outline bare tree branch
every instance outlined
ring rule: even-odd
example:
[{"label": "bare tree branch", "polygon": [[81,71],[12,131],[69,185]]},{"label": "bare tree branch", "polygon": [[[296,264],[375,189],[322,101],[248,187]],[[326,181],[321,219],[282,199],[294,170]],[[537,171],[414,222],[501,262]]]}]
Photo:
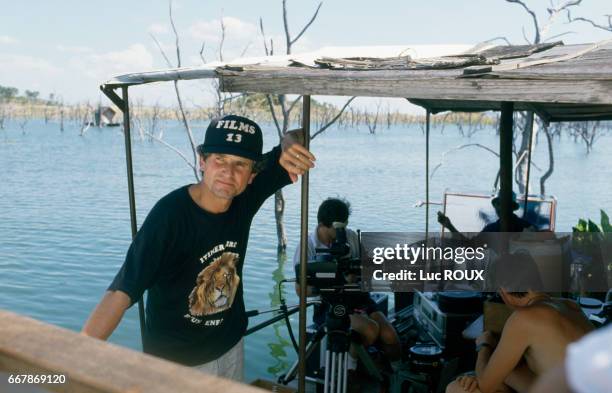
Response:
[{"label": "bare tree branch", "polygon": [[323,3],[321,2],[320,2],[315,12],[308,23],[307,23],[297,36],[291,41],[291,44],[295,43],[299,39],[315,20],[320,9]]},{"label": "bare tree branch", "polygon": [[608,19],[608,26],[602,25],[599,24],[589,19],[581,17],[577,17],[575,18],[571,16],[571,14],[570,10],[566,10],[567,12],[568,22],[572,22],[577,21],[585,22],[591,24],[593,27],[601,29],[607,31],[612,32],[612,15],[605,15]]},{"label": "bare tree branch", "polygon": [[541,176],[540,181],[540,194],[544,196],[546,192],[545,185],[546,180],[551,176],[554,170],[554,157],[552,143],[552,138],[550,130],[548,126],[544,124],[543,130],[545,134],[547,141],[549,163],[547,171]]},{"label": "bare tree branch", "polygon": [[283,134],[278,120],[275,113],[273,104],[271,96],[267,93],[266,97],[272,117],[278,132],[279,139],[281,139]]},{"label": "bare tree branch", "polygon": [[175,36],[176,55],[177,57],[177,67],[181,68],[181,58],[179,40],[179,36],[173,19],[172,10],[172,0],[170,0],[169,3],[169,14],[171,26]]},{"label": "bare tree branch", "polygon": [[295,38],[291,39],[287,17],[287,13],[286,0],[282,0],[283,12],[283,20],[287,49],[286,54],[291,54],[292,45],[299,40],[299,39],[312,24],[316,18],[320,9],[322,5],[322,1],[318,6],[315,12],[309,21]]},{"label": "bare tree branch", "polygon": [[154,41],[159,50],[166,62],[168,66],[168,67],[172,68],[173,66],[166,54],[161,45],[154,35],[150,33],[151,34],[149,34]]},{"label": "bare tree branch", "polygon": [[469,143],[471,144],[466,144],[458,146],[447,151],[442,154],[442,158],[439,164],[434,168],[433,169],[430,176],[430,180],[434,176],[437,170],[444,164],[444,160],[447,155],[452,152],[456,151],[469,147],[476,147],[481,148],[496,156],[497,157],[499,157],[499,154],[495,151],[488,147],[480,144],[478,143]]},{"label": "bare tree branch", "polygon": [[522,30],[522,34],[524,39],[527,44],[532,44],[532,43],[528,38],[526,35],[525,29],[524,26],[520,29]]},{"label": "bare tree branch", "polygon": [[293,110],[295,106],[302,98],[302,96],[300,95],[291,103],[287,111],[287,113],[289,116],[292,110]]},{"label": "bare tree branch", "polygon": [[283,16],[283,20],[285,35],[286,40],[287,54],[290,54],[292,42],[291,41],[287,17],[287,13],[286,0],[282,0]]},{"label": "bare tree branch", "polygon": [[194,170],[197,174],[197,169],[189,160],[179,149],[172,145],[150,132],[146,131],[145,130],[144,134],[155,140],[176,153]]},{"label": "bare tree branch", "polygon": [[578,6],[583,0],[567,0],[556,7],[554,7],[551,0],[551,8],[548,8],[549,17],[547,21],[540,31],[541,35],[545,36],[553,23],[562,12],[564,10],[569,8],[573,6]]},{"label": "bare tree branch", "polygon": [[250,41],[249,41],[241,53],[240,56],[241,57],[245,56],[246,53],[250,46],[251,46],[252,42]]},{"label": "bare tree branch", "polygon": [[534,11],[531,10],[523,1],[519,0],[506,0],[507,2],[512,3],[518,4],[524,8],[526,12],[530,14],[532,18],[535,31],[535,38],[533,43],[537,44],[538,43],[540,42],[540,30],[538,22],[537,17]]},{"label": "bare tree branch", "polygon": [[543,41],[547,42],[560,37],[571,34],[575,34],[577,33],[573,31],[569,31],[567,32],[562,33],[549,37],[548,37]]},{"label": "bare tree branch", "polygon": [[204,64],[208,63],[207,62],[205,59],[203,52],[204,52],[205,46],[205,42],[202,42],[201,49],[200,47],[199,55]]},{"label": "bare tree branch", "polygon": [[493,42],[498,40],[502,40],[502,41],[506,42],[507,45],[512,45],[510,41],[505,37],[503,36],[498,36],[500,37],[495,37],[488,40],[481,42],[484,43],[488,43]]},{"label": "bare tree branch", "polygon": [[[193,169],[197,163],[197,149],[194,137],[185,112],[177,80],[174,80],[174,87],[177,98],[179,108],[179,112],[191,146],[193,154],[193,164],[190,163]],[[171,25],[175,36],[175,40],[177,59],[177,67],[181,67],[180,40],[173,18],[172,11],[172,0],[169,0],[169,16]],[[152,37],[167,63],[169,67],[173,66],[157,39],[151,34]],[[198,181],[199,179],[199,175],[196,169],[194,171],[195,176]]]},{"label": "bare tree branch", "polygon": [[315,137],[323,132],[337,121],[341,116],[349,105],[356,97],[351,97],[344,105],[340,110],[335,117],[331,119],[328,123],[323,126],[316,132],[312,135],[310,139],[313,140]]},{"label": "bare tree branch", "polygon": [[219,47],[219,61],[223,62],[223,47],[225,39],[226,33],[226,27],[222,16],[220,19],[221,35],[221,37]]},{"label": "bare tree branch", "polygon": [[269,50],[267,45],[266,40],[263,24],[263,21],[261,17],[260,16],[259,22],[260,32],[262,36],[263,40],[264,48],[266,56],[270,56],[271,54]]}]

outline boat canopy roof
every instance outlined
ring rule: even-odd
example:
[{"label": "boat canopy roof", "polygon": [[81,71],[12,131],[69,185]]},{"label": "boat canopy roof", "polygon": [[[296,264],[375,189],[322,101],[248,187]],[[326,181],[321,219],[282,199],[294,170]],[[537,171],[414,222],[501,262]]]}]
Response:
[{"label": "boat canopy roof", "polygon": [[531,110],[547,121],[612,120],[612,40],[591,44],[564,45],[560,42],[518,46],[483,44],[472,46],[461,45],[352,47],[327,47],[313,52],[291,55],[242,58],[223,63],[217,62],[198,66],[128,74],[115,77],[101,86],[105,90],[154,82],[211,78],[219,78],[221,90],[228,92],[279,94],[385,97],[402,97],[435,113],[443,111],[473,111],[500,110],[502,102],[514,102],[514,110]]}]

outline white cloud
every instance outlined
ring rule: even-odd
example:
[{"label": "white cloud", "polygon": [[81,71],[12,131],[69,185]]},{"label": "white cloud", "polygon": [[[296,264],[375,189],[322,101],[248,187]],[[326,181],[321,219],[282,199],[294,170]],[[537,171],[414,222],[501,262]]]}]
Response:
[{"label": "white cloud", "polygon": [[59,44],[56,47],[58,51],[66,53],[79,53],[77,54],[85,53],[89,53],[93,52],[93,49],[89,47],[83,46],[72,46]]},{"label": "white cloud", "polygon": [[17,74],[24,75],[29,75],[29,77],[35,76],[38,78],[50,76],[57,74],[60,70],[59,68],[53,65],[48,61],[42,58],[22,55],[0,53],[0,74],[5,75],[13,75]]},{"label": "white cloud", "polygon": [[6,53],[0,53],[0,85],[12,86],[18,88],[21,92],[27,89],[41,91],[41,96],[45,96],[48,92],[53,91],[48,85],[51,81],[55,81],[61,78],[63,70],[45,59],[36,57]]},{"label": "white cloud", "polygon": [[151,24],[148,28],[147,31],[152,34],[165,34],[169,32],[169,30],[167,26],[163,24],[159,23],[153,23],[155,24]]},{"label": "white cloud", "polygon": [[0,44],[13,44],[18,42],[18,40],[13,37],[11,37],[7,35],[0,35]]},{"label": "white cloud", "polygon": [[[258,35],[258,29],[256,25],[248,22],[246,22],[234,17],[228,16],[222,18],[225,29],[225,40],[228,42],[251,40]],[[191,36],[196,39],[209,43],[218,43],[221,38],[221,19],[215,19],[210,21],[199,21],[193,24],[189,29]]]},{"label": "white cloud", "polygon": [[75,57],[71,59],[70,64],[79,71],[83,72],[84,75],[95,79],[100,82],[106,80],[115,75],[132,72],[148,70],[153,69],[153,56],[144,44],[136,43],[123,50],[113,51],[102,53],[94,53],[83,56]]}]

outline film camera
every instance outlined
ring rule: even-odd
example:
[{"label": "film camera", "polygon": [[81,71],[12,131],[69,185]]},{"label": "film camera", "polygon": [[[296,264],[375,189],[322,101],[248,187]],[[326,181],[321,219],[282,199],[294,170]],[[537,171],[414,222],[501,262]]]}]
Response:
[{"label": "film camera", "polygon": [[336,232],[336,237],[329,248],[317,248],[315,251],[315,256],[313,260],[309,260],[307,266],[307,284],[315,288],[324,298],[330,293],[337,294],[347,292],[356,292],[360,291],[359,282],[361,275],[361,262],[359,257],[353,258],[347,237],[346,224],[339,222],[334,222],[333,226]]},{"label": "film camera", "polygon": [[[349,315],[357,308],[364,304],[366,300],[371,301],[369,293],[361,292],[360,280],[361,276],[361,259],[355,256],[355,251],[360,251],[360,244],[355,244],[347,239],[346,223],[333,222],[336,236],[329,248],[316,249],[314,259],[308,261],[306,268],[306,282],[321,298],[321,305],[315,306],[314,319],[318,327],[309,347],[317,348],[323,336],[327,337],[325,345],[325,352],[321,361],[324,365],[320,381],[324,391],[331,393],[341,393],[347,391],[348,381],[348,363],[349,349],[351,342],[357,339],[351,332]],[[351,252],[350,242],[356,250]],[[307,354],[314,351],[309,351],[307,346]]]}]

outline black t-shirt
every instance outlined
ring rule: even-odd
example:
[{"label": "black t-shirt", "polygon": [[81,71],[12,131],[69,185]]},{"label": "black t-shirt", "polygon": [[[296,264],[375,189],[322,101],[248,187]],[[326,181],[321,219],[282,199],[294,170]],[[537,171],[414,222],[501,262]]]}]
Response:
[{"label": "black t-shirt", "polygon": [[212,214],[199,207],[189,195],[188,186],[181,187],[162,198],[151,210],[129,248],[125,262],[108,289],[126,292],[134,303],[148,290],[143,348],[145,352],[190,366],[205,363],[220,357],[238,342],[246,330],[247,322],[243,297],[242,271],[252,219],[265,200],[277,190],[291,182],[287,173],[278,163],[281,150],[279,146],[266,154],[264,168],[242,194],[235,197],[227,211],[219,214]]}]

